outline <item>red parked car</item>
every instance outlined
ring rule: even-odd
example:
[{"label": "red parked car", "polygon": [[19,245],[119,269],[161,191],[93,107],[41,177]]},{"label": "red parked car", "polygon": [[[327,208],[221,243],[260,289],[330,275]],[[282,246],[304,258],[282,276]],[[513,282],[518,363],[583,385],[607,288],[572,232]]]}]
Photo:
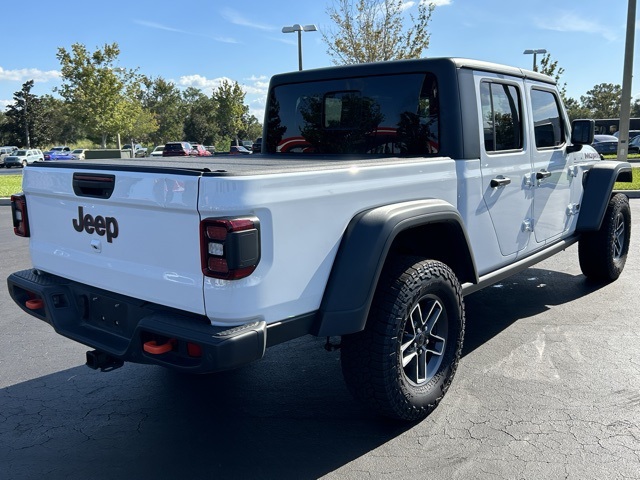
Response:
[{"label": "red parked car", "polygon": [[192,144],[192,150],[191,155],[200,156],[211,156],[211,152],[206,149],[203,145],[199,144]]}]

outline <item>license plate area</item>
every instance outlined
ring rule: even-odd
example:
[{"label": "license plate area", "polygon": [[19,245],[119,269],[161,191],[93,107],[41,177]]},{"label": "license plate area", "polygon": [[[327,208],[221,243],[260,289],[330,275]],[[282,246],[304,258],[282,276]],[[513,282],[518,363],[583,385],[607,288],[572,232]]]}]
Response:
[{"label": "license plate area", "polygon": [[120,300],[93,293],[80,295],[79,299],[79,303],[82,313],[83,320],[88,324],[94,327],[114,333],[125,336],[130,329],[130,310],[128,305]]}]

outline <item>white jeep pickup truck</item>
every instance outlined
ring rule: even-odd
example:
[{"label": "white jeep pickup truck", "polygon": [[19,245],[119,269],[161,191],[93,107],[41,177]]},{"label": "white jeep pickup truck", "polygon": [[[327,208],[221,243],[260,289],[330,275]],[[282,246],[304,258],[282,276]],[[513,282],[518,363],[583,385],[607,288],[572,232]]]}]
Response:
[{"label": "white jeep pickup truck", "polygon": [[415,422],[432,412],[451,384],[461,353],[465,328],[463,296],[501,280],[579,242],[579,263],[586,277],[612,282],[622,273],[629,247],[631,221],[627,196],[613,193],[614,181],[632,181],[629,163],[603,161],[591,146],[594,122],[579,119],[570,126],[554,81],[538,73],[490,63],[454,58],[435,58],[319,69],[278,75],[271,80],[264,122],[262,154],[237,158],[118,160],[34,163],[24,170],[23,193],[11,197],[15,233],[29,238],[33,268],[10,275],[7,286],[14,301],[28,313],[52,325],[59,334],[89,346],[87,365],[106,371],[130,362],[153,364],[193,373],[231,369],[263,357],[268,347],[305,335],[340,337],[341,358],[345,381],[355,397],[382,415]]}]

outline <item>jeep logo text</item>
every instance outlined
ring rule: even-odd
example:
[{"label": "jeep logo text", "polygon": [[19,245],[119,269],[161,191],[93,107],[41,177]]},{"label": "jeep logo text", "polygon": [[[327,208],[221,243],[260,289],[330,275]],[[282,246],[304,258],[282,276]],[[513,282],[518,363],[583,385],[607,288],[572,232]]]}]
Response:
[{"label": "jeep logo text", "polygon": [[113,217],[108,217],[98,216],[94,217],[90,214],[84,214],[82,206],[78,206],[78,218],[72,220],[73,227],[78,232],[84,231],[89,234],[93,234],[94,232],[100,236],[106,235],[107,239],[107,242],[111,243],[114,238],[117,238],[119,231],[117,220]]}]

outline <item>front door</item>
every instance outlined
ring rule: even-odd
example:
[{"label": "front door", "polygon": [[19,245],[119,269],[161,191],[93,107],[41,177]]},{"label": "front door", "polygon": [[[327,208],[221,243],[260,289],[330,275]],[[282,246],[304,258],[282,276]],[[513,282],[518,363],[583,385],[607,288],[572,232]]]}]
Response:
[{"label": "front door", "polygon": [[531,233],[531,213],[533,193],[527,182],[532,169],[529,151],[525,148],[524,135],[526,124],[522,107],[524,84],[519,79],[507,80],[479,73],[476,77],[476,86],[479,90],[482,108],[483,142],[481,149],[481,169],[484,204],[489,213],[497,238],[501,254],[507,256],[517,253],[527,246]]}]

